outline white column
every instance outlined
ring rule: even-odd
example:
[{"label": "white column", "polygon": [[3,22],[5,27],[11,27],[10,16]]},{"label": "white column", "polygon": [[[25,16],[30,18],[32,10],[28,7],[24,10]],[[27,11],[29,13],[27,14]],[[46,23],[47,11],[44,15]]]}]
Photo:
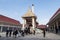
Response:
[{"label": "white column", "polygon": [[24,30],[24,21],[23,23],[22,27],[23,25],[22,30]]},{"label": "white column", "polygon": [[1,25],[1,33],[3,29],[3,28]]},{"label": "white column", "polygon": [[22,30],[24,30],[25,27],[23,26],[26,24],[26,20],[24,18]]},{"label": "white column", "polygon": [[35,30],[35,22],[34,18],[32,18],[32,22],[33,30]]},{"label": "white column", "polygon": [[24,24],[26,24],[26,20],[24,18]]},{"label": "white column", "polygon": [[9,26],[8,29],[6,30],[9,30]]}]

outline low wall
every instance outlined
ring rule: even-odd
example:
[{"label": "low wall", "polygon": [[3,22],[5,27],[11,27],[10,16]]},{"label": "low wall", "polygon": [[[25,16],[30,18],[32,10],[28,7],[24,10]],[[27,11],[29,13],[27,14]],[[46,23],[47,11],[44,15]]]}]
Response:
[{"label": "low wall", "polygon": [[3,37],[7,36],[6,35],[6,32],[0,32],[0,36]]}]

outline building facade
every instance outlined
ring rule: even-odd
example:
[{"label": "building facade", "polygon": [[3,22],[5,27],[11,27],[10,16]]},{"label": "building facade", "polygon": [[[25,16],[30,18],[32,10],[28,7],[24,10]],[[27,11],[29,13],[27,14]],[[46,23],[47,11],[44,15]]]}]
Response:
[{"label": "building facade", "polygon": [[60,32],[60,7],[53,16],[52,16],[47,24],[49,28],[49,30],[57,33]]},{"label": "building facade", "polygon": [[7,30],[11,30],[20,29],[21,27],[21,23],[18,21],[8,17],[1,15],[0,16],[0,32],[5,32]]},{"label": "building facade", "polygon": [[[37,17],[36,16],[30,7],[27,12],[26,11],[26,15],[25,13],[22,17],[24,21],[22,29],[24,30],[24,28],[29,27],[31,32],[33,32],[34,29],[35,31],[36,25],[36,21]],[[32,6],[34,6],[33,4]],[[25,25],[26,25],[26,26],[25,27]]]},{"label": "building facade", "polygon": [[47,29],[47,26],[45,25],[38,25],[37,28],[42,30]]}]

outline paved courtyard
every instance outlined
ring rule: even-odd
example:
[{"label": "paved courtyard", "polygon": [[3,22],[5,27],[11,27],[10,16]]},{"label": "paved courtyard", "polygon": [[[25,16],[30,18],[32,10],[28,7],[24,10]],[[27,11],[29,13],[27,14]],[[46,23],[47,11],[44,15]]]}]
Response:
[{"label": "paved courtyard", "polygon": [[60,35],[55,34],[46,32],[46,37],[44,38],[42,33],[34,35],[33,34],[31,35],[26,35],[23,37],[21,36],[16,38],[12,37],[0,37],[0,40],[60,40]]}]

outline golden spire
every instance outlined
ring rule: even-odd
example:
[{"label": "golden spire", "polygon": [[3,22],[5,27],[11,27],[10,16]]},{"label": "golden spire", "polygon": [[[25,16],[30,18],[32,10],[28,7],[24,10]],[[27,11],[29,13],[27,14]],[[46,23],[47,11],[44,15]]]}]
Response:
[{"label": "golden spire", "polygon": [[[21,17],[34,17],[32,16],[36,17],[37,16],[33,13],[31,8],[30,7],[29,5],[28,10],[26,13],[27,14],[25,14]],[[33,4],[32,5],[33,7]]]}]

